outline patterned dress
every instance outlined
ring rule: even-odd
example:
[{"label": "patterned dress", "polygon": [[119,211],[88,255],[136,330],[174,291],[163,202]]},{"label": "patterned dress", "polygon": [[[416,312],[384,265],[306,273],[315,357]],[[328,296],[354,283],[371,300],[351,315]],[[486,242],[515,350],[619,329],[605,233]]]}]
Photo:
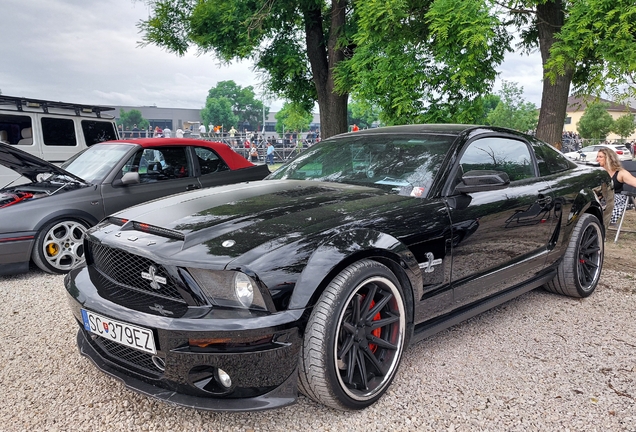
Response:
[{"label": "patterned dress", "polygon": [[618,171],[616,171],[612,177],[613,186],[615,194],[615,199],[614,206],[610,223],[614,224],[616,223],[622,214],[627,200],[627,196],[620,193],[623,191],[623,183],[618,180]]}]

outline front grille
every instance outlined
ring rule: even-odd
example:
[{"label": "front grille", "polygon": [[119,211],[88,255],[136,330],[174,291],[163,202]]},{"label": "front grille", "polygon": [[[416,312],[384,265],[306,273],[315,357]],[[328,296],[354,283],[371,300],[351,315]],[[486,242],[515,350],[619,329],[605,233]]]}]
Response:
[{"label": "front grille", "polygon": [[157,378],[161,376],[162,372],[155,364],[152,360],[152,354],[142,352],[126,346],[117,343],[102,337],[96,336],[89,333],[82,329],[87,340],[93,348],[99,352],[101,356],[119,365],[127,368],[131,368],[135,371],[151,378]]},{"label": "front grille", "polygon": [[[119,249],[115,249],[99,244],[88,241],[88,251],[95,267],[98,271],[112,282],[124,288],[143,292],[154,296],[161,297],[181,302],[185,302],[178,289],[178,281],[173,278],[165,268],[149,259]],[[153,283],[153,281],[141,276],[149,273],[153,274],[155,282],[158,278],[165,278],[167,283]]]},{"label": "front grille", "polygon": [[105,299],[124,306],[128,308],[137,310],[146,313],[174,318],[182,317],[188,311],[188,306],[183,299],[167,299],[161,296],[152,295],[148,293],[132,289],[114,282],[100,272],[96,272],[95,277],[95,283],[100,296]]}]

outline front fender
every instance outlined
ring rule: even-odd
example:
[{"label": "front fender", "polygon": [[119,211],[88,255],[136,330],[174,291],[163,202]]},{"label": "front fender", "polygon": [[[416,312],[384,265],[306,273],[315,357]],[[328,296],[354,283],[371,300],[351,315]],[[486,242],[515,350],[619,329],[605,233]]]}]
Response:
[{"label": "front fender", "polygon": [[[312,306],[317,300],[330,281],[342,270],[353,262],[365,258],[373,258],[391,266],[400,266],[412,287],[421,286],[421,277],[417,261],[411,252],[402,242],[387,234],[362,228],[339,233],[331,237],[317,248],[310,257],[304,269],[296,282],[295,287],[289,303],[289,309],[300,309]],[[412,288],[409,293],[404,294],[412,298]],[[398,280],[403,275],[397,274]]]},{"label": "front fender", "polygon": [[66,209],[62,209],[45,215],[36,225],[34,229],[36,231],[40,231],[44,225],[52,221],[57,220],[64,220],[71,219],[83,221],[87,223],[90,227],[95,225],[100,221],[91,214],[87,212],[81,210],[75,209],[70,210]]}]

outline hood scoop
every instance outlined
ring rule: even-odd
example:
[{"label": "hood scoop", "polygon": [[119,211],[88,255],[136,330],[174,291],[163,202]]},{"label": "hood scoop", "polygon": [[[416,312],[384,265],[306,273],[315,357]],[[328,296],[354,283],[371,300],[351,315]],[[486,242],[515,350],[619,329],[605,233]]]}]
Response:
[{"label": "hood scoop", "polygon": [[107,219],[109,223],[122,227],[122,231],[129,230],[133,230],[147,233],[174,240],[182,241],[185,239],[185,235],[181,232],[135,221],[129,221],[129,220],[111,216]]}]

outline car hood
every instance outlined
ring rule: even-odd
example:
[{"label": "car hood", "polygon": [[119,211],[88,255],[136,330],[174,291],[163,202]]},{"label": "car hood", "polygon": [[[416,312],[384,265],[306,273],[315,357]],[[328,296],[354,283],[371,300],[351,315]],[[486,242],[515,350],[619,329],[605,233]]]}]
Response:
[{"label": "car hood", "polygon": [[353,185],[297,180],[265,180],[236,185],[219,187],[174,196],[133,207],[118,213],[116,217],[183,234],[185,238],[180,251],[201,248],[200,252],[206,255],[236,257],[258,246],[271,242],[271,249],[293,240],[331,231],[336,235],[346,225],[363,225],[368,221],[382,217],[386,206],[394,207],[396,202],[415,198],[391,194],[379,189]]},{"label": "car hood", "polygon": [[55,165],[19,149],[6,144],[0,143],[0,165],[8,168],[23,176],[32,182],[36,182],[38,174],[55,174],[67,176],[85,184],[84,180]]}]

